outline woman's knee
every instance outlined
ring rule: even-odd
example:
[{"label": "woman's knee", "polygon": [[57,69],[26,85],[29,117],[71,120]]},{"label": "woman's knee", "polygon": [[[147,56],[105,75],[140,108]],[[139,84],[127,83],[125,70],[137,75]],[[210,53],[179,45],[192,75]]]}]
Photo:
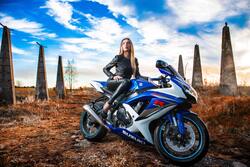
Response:
[{"label": "woman's knee", "polygon": [[130,87],[130,80],[128,79],[124,79],[124,81],[122,83],[124,89],[129,89]]},{"label": "woman's knee", "polygon": [[125,85],[129,85],[130,84],[130,80],[128,79],[123,79],[122,83]]}]

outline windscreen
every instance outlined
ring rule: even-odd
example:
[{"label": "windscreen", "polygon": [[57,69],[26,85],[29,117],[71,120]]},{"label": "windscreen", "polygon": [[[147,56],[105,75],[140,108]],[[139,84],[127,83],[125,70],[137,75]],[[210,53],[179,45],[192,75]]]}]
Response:
[{"label": "windscreen", "polygon": [[175,68],[170,65],[168,65],[169,71],[171,71],[172,74],[179,77],[183,79],[183,77],[174,69]]}]

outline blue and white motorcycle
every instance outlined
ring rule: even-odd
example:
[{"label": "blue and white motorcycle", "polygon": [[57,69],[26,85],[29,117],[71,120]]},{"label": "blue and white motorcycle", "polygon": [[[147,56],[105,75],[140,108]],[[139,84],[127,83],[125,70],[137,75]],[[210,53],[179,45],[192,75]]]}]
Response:
[{"label": "blue and white motorcycle", "polygon": [[80,127],[82,133],[85,138],[90,141],[99,141],[110,131],[128,139],[130,139],[142,144],[154,145],[156,149],[164,158],[168,158],[174,163],[181,165],[185,165],[192,164],[202,159],[208,151],[209,141],[209,136],[208,131],[205,125],[200,119],[197,114],[190,111],[192,104],[197,103],[197,93],[180,75],[172,66],[163,61],[157,60],[156,65],[162,75],[158,78],[151,78],[151,81],[148,81],[140,79],[132,79],[129,91],[117,98],[112,108],[108,113],[108,117],[106,121],[103,121],[99,116],[101,109],[113,92],[107,89],[107,83],[100,81],[92,81],[91,84],[102,96],[90,103],[83,106],[83,108],[88,112],[83,112],[81,116]]}]

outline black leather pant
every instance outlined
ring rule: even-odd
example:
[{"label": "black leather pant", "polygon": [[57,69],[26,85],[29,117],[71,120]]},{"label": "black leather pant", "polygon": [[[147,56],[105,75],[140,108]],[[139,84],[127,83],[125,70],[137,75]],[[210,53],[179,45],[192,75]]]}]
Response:
[{"label": "black leather pant", "polygon": [[129,79],[125,79],[113,80],[110,79],[107,81],[107,85],[108,89],[114,91],[114,92],[108,101],[108,102],[111,106],[112,104],[116,98],[122,94],[122,93],[126,93],[126,91],[128,91],[130,87],[130,81]]}]

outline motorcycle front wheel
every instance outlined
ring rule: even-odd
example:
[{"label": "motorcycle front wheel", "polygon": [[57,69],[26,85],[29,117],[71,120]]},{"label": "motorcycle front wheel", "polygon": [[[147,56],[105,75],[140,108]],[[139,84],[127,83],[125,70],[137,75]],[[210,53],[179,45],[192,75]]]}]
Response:
[{"label": "motorcycle front wheel", "polygon": [[185,135],[180,135],[177,127],[172,124],[168,121],[164,121],[157,126],[154,132],[154,144],[157,150],[163,157],[168,159],[175,164],[180,165],[190,165],[195,163],[202,159],[206,154],[208,150],[209,142],[209,135],[206,127],[204,124],[196,115],[191,114],[183,117],[185,129]]}]

